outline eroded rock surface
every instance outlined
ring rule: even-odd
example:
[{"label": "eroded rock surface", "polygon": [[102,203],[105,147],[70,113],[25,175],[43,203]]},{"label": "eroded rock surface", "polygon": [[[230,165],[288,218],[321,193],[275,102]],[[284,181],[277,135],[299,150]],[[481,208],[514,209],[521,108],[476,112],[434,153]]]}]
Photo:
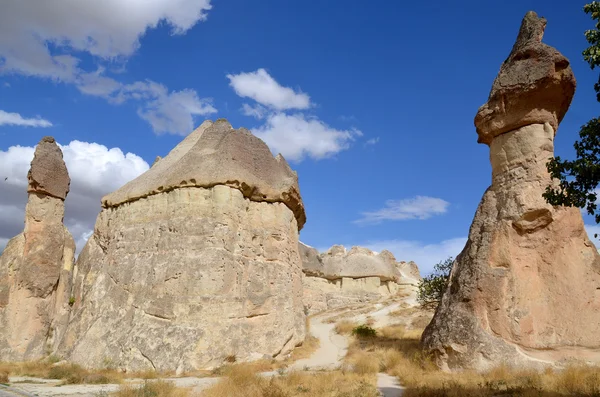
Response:
[{"label": "eroded rock surface", "polygon": [[64,200],[68,194],[70,181],[60,149],[52,137],[44,137],[37,146],[28,176],[28,202],[26,207],[24,232],[10,240],[0,258],[0,360],[17,361],[38,359],[52,352],[65,331],[70,308],[70,296],[75,246],[72,236],[63,224],[64,212]]},{"label": "eroded rock surface", "polygon": [[118,368],[133,370],[147,369],[185,371],[221,365],[229,356],[241,361],[277,356],[289,351],[304,339],[305,325],[302,304],[302,272],[298,247],[298,232],[305,218],[296,175],[281,156],[274,158],[264,143],[244,129],[235,130],[224,120],[204,123],[143,175],[102,199],[103,209],[97,220],[94,233],[78,258],[74,293],[76,301],[68,333],[60,350],[73,361],[91,368],[107,361]]},{"label": "eroded rock surface", "polygon": [[333,308],[359,303],[375,301],[382,298],[402,294],[408,297],[415,295],[420,276],[415,279],[414,274],[415,263],[411,262],[414,266],[405,266],[397,261],[391,252],[383,251],[377,254],[366,248],[354,246],[348,251],[345,247],[338,245],[332,247],[326,252],[321,254],[315,249],[300,243],[299,248],[303,265],[304,305],[307,313],[312,314]]},{"label": "eroded rock surface", "polygon": [[[475,120],[480,142],[489,143],[492,168],[492,184],[485,193],[473,220],[466,246],[454,264],[448,289],[422,339],[423,347],[434,354],[440,367],[447,370],[475,369],[484,370],[504,363],[512,366],[535,367],[560,364],[576,359],[600,362],[600,256],[586,233],[580,212],[577,208],[553,207],[544,201],[542,194],[552,182],[545,165],[553,155],[553,142],[557,125],[564,115],[573,96],[575,83],[568,61],[555,50],[540,42],[546,22],[532,13],[527,13],[513,51],[503,66],[495,83],[488,103],[481,108]],[[498,106],[499,95],[504,95],[507,102]],[[519,54],[530,56],[523,59]]]}]

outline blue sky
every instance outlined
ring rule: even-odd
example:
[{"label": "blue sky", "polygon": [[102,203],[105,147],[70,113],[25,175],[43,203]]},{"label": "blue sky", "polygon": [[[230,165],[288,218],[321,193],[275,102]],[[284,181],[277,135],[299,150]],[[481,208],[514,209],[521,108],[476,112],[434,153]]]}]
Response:
[{"label": "blue sky", "polygon": [[514,43],[522,17],[530,9],[549,19],[544,40],[569,57],[579,84],[575,99],[557,134],[556,154],[573,158],[572,145],[582,124],[598,114],[593,85],[599,76],[582,61],[581,51],[587,46],[583,32],[594,24],[581,10],[586,1],[532,0],[425,2],[183,0],[81,2],[77,0],[53,0],[34,7],[30,1],[6,0],[0,18],[0,175],[9,178],[0,185],[0,245],[22,230],[27,168],[36,143],[45,135],[53,135],[63,147],[73,181],[65,219],[81,248],[100,209],[99,198],[144,171],[157,155],[163,156],[204,119],[227,118],[234,127],[248,127],[286,157],[298,173],[308,219],[300,240],[322,250],[334,244],[359,245],[392,250],[399,260],[416,260],[426,273],[435,262],[457,254],[463,247],[474,212],[491,179],[487,146],[478,144],[472,118],[486,100],[494,78]]}]

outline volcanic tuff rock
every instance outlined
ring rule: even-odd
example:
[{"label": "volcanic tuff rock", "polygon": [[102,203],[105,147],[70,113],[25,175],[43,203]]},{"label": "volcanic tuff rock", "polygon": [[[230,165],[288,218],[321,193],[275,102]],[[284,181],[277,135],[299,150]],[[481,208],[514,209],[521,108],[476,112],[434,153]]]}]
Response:
[{"label": "volcanic tuff rock", "polygon": [[392,253],[388,251],[383,251],[378,254],[366,248],[354,246],[348,251],[341,245],[332,246],[327,252],[321,254],[315,249],[300,243],[299,248],[303,265],[304,305],[307,312],[311,314],[333,308],[355,303],[379,300],[383,297],[395,295],[401,292],[408,296],[415,295],[418,279],[414,279],[414,269],[410,268],[413,273],[401,272],[401,268],[405,271],[409,269],[397,262]]},{"label": "volcanic tuff rock", "polygon": [[26,207],[24,232],[10,240],[0,258],[0,359],[10,361],[33,360],[44,356],[55,348],[57,342],[65,332],[70,308],[69,303],[75,247],[73,238],[63,224],[64,210],[64,200],[68,194],[70,181],[60,148],[52,137],[44,137],[37,146],[28,176],[28,202]]},{"label": "volcanic tuff rock", "polygon": [[306,220],[296,175],[281,156],[274,158],[265,144],[245,129],[234,130],[226,120],[206,121],[144,174],[102,199],[103,210],[98,217],[94,233],[78,258],[74,292],[76,302],[68,333],[61,347],[61,352],[75,362],[91,367],[108,360],[116,367],[131,370],[151,369],[183,371],[220,365],[228,357],[234,356],[240,361],[280,355],[287,352],[304,339],[305,326],[302,305],[302,272],[298,247],[298,231]]},{"label": "volcanic tuff rock", "polygon": [[442,368],[448,370],[471,368],[482,370],[504,363],[514,366],[558,365],[570,359],[577,358],[596,362],[600,361],[598,331],[600,327],[600,256],[586,234],[580,212],[577,208],[553,207],[546,203],[541,195],[552,182],[545,165],[553,155],[553,144],[556,128],[568,108],[575,89],[575,81],[567,60],[555,50],[540,42],[546,22],[531,12],[525,16],[517,42],[494,84],[488,103],[481,108],[475,119],[480,141],[490,145],[490,159],[492,166],[492,184],[485,193],[475,215],[466,246],[455,262],[447,290],[431,322],[423,334],[422,342],[425,349],[433,353]]},{"label": "volcanic tuff rock", "polygon": [[509,56],[502,65],[500,71],[493,84],[487,103],[480,108],[475,119],[479,143],[490,144],[495,137],[528,125],[549,123],[555,133],[569,107],[575,91],[576,82],[568,59],[555,49],[541,42],[547,22],[544,18],[539,18],[535,12],[528,12],[524,18],[516,41]]}]

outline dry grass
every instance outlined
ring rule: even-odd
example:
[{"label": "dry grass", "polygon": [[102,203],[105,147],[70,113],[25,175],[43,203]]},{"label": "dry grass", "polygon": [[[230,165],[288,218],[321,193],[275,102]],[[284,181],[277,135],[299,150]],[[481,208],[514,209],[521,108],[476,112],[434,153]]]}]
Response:
[{"label": "dry grass", "polygon": [[24,376],[41,378],[62,380],[64,384],[79,384],[83,383],[96,384],[121,383],[124,376],[123,374],[111,369],[87,370],[75,364],[54,365],[53,360],[42,360],[40,361],[13,363],[0,363],[0,373],[5,373],[14,376]]},{"label": "dry grass", "polygon": [[295,348],[292,352],[290,356],[285,362],[287,363],[310,357],[319,347],[320,343],[319,339],[309,334],[304,341],[301,346]]},{"label": "dry grass", "polygon": [[576,396],[584,397],[600,396],[600,368],[587,366],[572,366],[560,371],[547,370],[543,372],[511,369],[503,365],[484,373],[467,371],[460,373],[445,373],[440,371],[420,349],[419,341],[422,330],[407,330],[399,326],[391,326],[378,330],[379,336],[366,339],[353,339],[350,345],[346,362],[352,364],[356,362],[368,364],[367,370],[373,370],[376,362],[379,370],[398,377],[406,389],[404,397],[455,397],[470,396],[474,397],[509,396],[541,397]]},{"label": "dry grass", "polygon": [[349,335],[351,334],[353,329],[357,327],[358,325],[357,323],[346,320],[342,320],[336,324],[334,329],[336,333],[340,334],[341,335]]},{"label": "dry grass", "polygon": [[190,394],[188,389],[180,388],[176,387],[172,382],[157,380],[155,381],[145,381],[142,386],[126,385],[121,386],[118,392],[113,395],[119,397],[186,397]]},{"label": "dry grass", "polygon": [[8,372],[4,371],[0,371],[0,383],[5,384],[7,384],[9,381],[8,375],[9,376]]},{"label": "dry grass", "polygon": [[324,396],[347,397],[377,397],[378,393],[375,386],[375,375],[369,375],[337,371],[312,373],[300,372],[294,372],[284,376],[276,376],[271,378],[261,377],[250,369],[243,367],[239,367],[227,374],[227,377],[202,393],[201,397],[231,397],[235,396],[254,397],[293,397],[297,396],[310,397]]}]

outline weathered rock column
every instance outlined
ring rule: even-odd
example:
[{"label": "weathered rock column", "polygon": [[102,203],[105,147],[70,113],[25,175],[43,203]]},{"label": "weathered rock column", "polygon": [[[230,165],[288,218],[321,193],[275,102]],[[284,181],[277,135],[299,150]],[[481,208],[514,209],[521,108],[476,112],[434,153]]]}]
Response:
[{"label": "weathered rock column", "polygon": [[473,220],[466,246],[454,264],[448,289],[422,339],[424,349],[434,354],[440,367],[447,370],[473,369],[484,370],[504,363],[511,366],[528,367],[559,365],[572,359],[600,362],[600,256],[586,233],[581,215],[577,208],[551,207],[541,196],[552,182],[545,165],[553,155],[553,141],[557,127],[567,111],[575,90],[575,80],[567,59],[554,49],[541,42],[546,22],[531,11],[525,16],[515,45],[494,83],[487,103],[479,109],[475,121],[480,143],[489,144],[492,169],[492,184],[485,193]]},{"label": "weathered rock column", "polygon": [[24,232],[9,241],[0,259],[0,359],[14,361],[36,359],[52,353],[65,331],[68,318],[75,245],[72,237],[63,224],[64,212],[64,201],[69,191],[70,180],[60,149],[52,137],[44,137],[37,146],[28,176],[28,202],[26,207]]},{"label": "weathered rock column", "polygon": [[304,314],[302,308],[302,271],[298,249],[298,234],[305,221],[304,208],[300,197],[297,177],[282,156],[273,157],[265,143],[245,129],[234,130],[226,120],[206,121],[144,174],[102,199],[103,208],[97,219],[94,233],[78,258],[74,294],[76,298],[73,317],[60,352],[68,358],[87,367],[99,367],[104,361],[126,370],[150,369],[184,371],[221,365],[229,356],[241,361],[277,356],[288,352],[304,339]]}]

